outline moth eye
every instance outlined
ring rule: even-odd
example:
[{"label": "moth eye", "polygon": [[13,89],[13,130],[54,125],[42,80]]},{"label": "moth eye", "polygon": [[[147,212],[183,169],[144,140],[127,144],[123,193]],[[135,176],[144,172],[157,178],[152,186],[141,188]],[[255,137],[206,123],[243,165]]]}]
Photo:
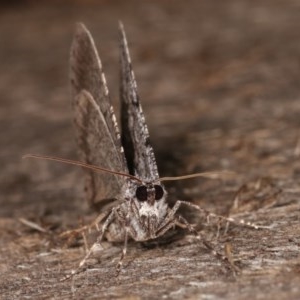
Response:
[{"label": "moth eye", "polygon": [[155,200],[159,200],[163,197],[164,193],[163,188],[159,185],[154,185],[155,191]]},{"label": "moth eye", "polygon": [[145,186],[139,186],[138,188],[137,186],[136,192],[136,196],[139,201],[146,201],[147,199],[147,187]]}]

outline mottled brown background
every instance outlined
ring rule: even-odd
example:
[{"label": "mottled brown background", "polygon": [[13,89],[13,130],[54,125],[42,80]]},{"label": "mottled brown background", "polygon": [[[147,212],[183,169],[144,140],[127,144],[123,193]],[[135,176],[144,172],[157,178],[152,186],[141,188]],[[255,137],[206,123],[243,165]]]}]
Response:
[{"label": "mottled brown background", "polygon": [[[0,5],[0,106],[1,205],[0,216],[0,299],[98,299],[107,297],[129,299],[222,299],[300,299],[299,217],[300,145],[300,3],[295,0],[157,1],[66,1],[5,1]],[[241,272],[236,275],[187,235],[178,241],[148,249],[137,243],[130,243],[124,267],[118,279],[113,276],[121,245],[108,245],[97,264],[91,264],[88,271],[76,276],[73,286],[71,281],[59,282],[84,256],[84,248],[75,244],[68,248],[57,236],[60,231],[76,227],[82,222],[92,218],[93,214],[82,200],[83,178],[81,170],[70,166],[42,161],[20,160],[23,154],[36,153],[76,158],[69,94],[68,69],[68,56],[75,22],[83,21],[93,33],[106,72],[113,103],[118,107],[118,66],[117,25],[118,19],[124,22],[128,37],[139,89],[157,158],[161,175],[176,175],[199,171],[231,169],[239,175],[226,181],[197,179],[168,185],[173,198],[191,200],[214,212],[228,214],[239,189],[240,205],[234,216],[269,226],[273,229],[258,231],[234,226],[217,241],[214,227],[203,230],[221,252],[226,242],[231,243],[233,256]],[[47,229],[47,233],[38,232],[19,222],[19,218],[30,220]],[[193,212],[194,221],[201,222]]]}]

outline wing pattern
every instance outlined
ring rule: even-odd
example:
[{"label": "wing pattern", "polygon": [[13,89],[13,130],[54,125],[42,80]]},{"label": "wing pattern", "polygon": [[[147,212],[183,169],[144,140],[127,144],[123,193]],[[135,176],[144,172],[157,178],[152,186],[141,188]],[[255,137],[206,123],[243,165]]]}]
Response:
[{"label": "wing pattern", "polygon": [[[70,67],[70,73],[73,104],[75,111],[75,123],[77,130],[77,138],[80,150],[80,154],[81,158],[84,162],[117,171],[128,173],[127,167],[114,112],[110,102],[108,89],[99,57],[92,38],[90,34],[83,24],[78,24],[71,48]],[[111,198],[115,198],[124,184],[125,180],[122,176],[117,176],[105,173],[96,173],[88,170],[86,185],[87,197],[91,204],[95,204],[104,199]]]},{"label": "wing pattern", "polygon": [[129,172],[133,175],[147,182],[157,180],[159,176],[153,149],[150,143],[149,134],[142,108],[140,104],[137,91],[137,87],[129,53],[127,41],[123,26],[120,22],[119,32],[120,30],[120,50],[121,72],[121,84],[120,89],[121,111],[122,137],[122,142],[125,152],[125,156],[128,164]]}]

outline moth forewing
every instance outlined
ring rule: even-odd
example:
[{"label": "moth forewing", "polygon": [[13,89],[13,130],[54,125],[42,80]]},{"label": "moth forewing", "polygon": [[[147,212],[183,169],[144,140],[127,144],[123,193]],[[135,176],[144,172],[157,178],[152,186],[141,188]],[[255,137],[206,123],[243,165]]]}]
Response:
[{"label": "moth forewing", "polygon": [[[75,125],[77,133],[77,138],[81,160],[89,164],[103,167],[115,171],[128,172],[115,115],[110,102],[108,90],[100,59],[97,52],[92,36],[83,24],[77,24],[76,30],[72,44],[70,54],[70,75],[72,95],[72,101],[75,112]],[[124,183],[124,178],[119,176],[110,175],[105,173],[96,174],[88,170],[86,178],[86,194],[90,204],[96,204],[101,207],[104,199],[115,198],[119,193]]]},{"label": "moth forewing", "polygon": [[122,23],[119,24],[120,64],[120,91],[121,113],[122,137],[122,142],[130,173],[148,182],[158,180],[159,176],[157,166],[153,149],[150,142],[149,133],[145,118],[138,94],[136,81],[131,62],[125,31]]},{"label": "moth forewing", "polygon": [[[110,170],[123,171],[123,166],[117,154],[118,150],[112,139],[105,121],[103,114],[90,93],[83,89],[76,97],[75,111],[77,128],[80,130],[78,140],[79,147],[81,150],[81,159],[85,162],[96,165],[102,166]],[[112,199],[116,197],[124,184],[124,177],[107,174],[96,174],[92,170],[88,170],[86,178],[86,194],[88,199],[91,204],[98,204],[103,199]],[[100,139],[96,138],[96,134],[100,135]]]}]

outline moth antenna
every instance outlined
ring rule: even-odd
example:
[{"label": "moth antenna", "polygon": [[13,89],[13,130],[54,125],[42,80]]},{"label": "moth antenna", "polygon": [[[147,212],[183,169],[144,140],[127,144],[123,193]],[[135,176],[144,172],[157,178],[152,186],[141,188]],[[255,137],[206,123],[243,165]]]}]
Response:
[{"label": "moth antenna", "polygon": [[46,160],[64,163],[67,164],[78,166],[88,169],[98,172],[104,172],[116,175],[127,177],[131,179],[139,182],[142,183],[142,181],[136,177],[132,175],[117,171],[115,171],[104,168],[97,166],[91,165],[83,162],[67,159],[56,157],[48,156],[33,154],[27,154],[22,157],[24,159],[28,158],[32,158]]},{"label": "moth antenna", "polygon": [[170,181],[181,180],[199,177],[204,177],[214,179],[214,178],[218,178],[221,176],[219,175],[232,176],[236,174],[237,173],[230,171],[212,171],[210,172],[206,172],[190,174],[181,176],[169,177],[163,177],[158,179],[157,181]]}]

